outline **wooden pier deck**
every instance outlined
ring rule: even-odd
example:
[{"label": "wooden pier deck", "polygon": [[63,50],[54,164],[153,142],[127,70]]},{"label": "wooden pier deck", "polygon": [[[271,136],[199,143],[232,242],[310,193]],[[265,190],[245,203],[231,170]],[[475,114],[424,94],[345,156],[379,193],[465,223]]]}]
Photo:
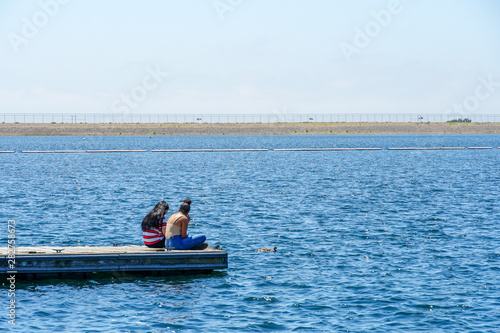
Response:
[{"label": "wooden pier deck", "polygon": [[215,269],[226,269],[228,265],[228,256],[226,251],[212,249],[181,251],[168,251],[164,249],[153,249],[142,246],[127,246],[91,247],[87,246],[71,247],[21,247],[15,248],[15,258],[12,260],[12,250],[5,247],[0,248],[0,259],[2,263],[0,267],[0,275],[15,275],[17,279],[69,278],[90,278],[93,273],[138,273],[155,276],[164,275],[209,274]]}]

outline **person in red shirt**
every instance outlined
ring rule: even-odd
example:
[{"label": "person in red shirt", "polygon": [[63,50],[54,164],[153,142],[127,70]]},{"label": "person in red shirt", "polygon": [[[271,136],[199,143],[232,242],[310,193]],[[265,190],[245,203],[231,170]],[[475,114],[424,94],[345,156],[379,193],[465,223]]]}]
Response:
[{"label": "person in red shirt", "polygon": [[147,247],[154,248],[165,248],[165,238],[162,232],[162,226],[165,214],[169,211],[169,207],[168,203],[164,201],[159,201],[156,205],[153,210],[148,213],[142,221],[141,225],[143,232],[143,237],[144,243]]}]

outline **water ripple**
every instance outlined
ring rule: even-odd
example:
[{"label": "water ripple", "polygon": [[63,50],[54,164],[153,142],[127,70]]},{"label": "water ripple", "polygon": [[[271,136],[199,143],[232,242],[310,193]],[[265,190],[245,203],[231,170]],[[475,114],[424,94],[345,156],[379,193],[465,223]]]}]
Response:
[{"label": "water ripple", "polygon": [[[156,202],[163,198],[175,209],[186,196],[193,199],[191,234],[206,233],[210,245],[221,244],[229,253],[229,270],[208,276],[119,278],[100,276],[88,281],[41,281],[17,284],[17,331],[154,332],[236,331],[241,332],[308,331],[312,332],[351,331],[494,332],[500,325],[500,274],[500,239],[498,235],[500,172],[497,151],[385,151],[202,153],[168,154],[152,153],[106,154],[4,154],[0,156],[0,217],[18,219],[17,240],[20,246],[108,245],[113,242],[141,245],[140,221]],[[248,137],[124,137],[0,138],[0,150],[92,149],[273,148],[314,147],[499,146],[499,135],[463,136]],[[0,241],[7,244],[6,223],[0,224]],[[276,253],[258,253],[258,247],[279,247]],[[7,306],[8,297],[1,297],[0,306]],[[12,328],[3,319],[0,329]],[[0,292],[7,293],[7,286],[3,285]]]}]

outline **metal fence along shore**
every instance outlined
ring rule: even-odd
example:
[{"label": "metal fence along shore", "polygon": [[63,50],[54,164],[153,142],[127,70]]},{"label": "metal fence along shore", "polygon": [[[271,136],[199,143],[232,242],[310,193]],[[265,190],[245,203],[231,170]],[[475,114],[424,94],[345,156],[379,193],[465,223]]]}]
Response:
[{"label": "metal fence along shore", "polygon": [[321,122],[432,122],[446,122],[456,120],[469,120],[473,122],[492,123],[500,122],[500,114],[399,114],[391,113],[381,114],[377,113],[351,114],[320,113],[316,114],[165,114],[121,114],[87,113],[72,114],[60,113],[47,114],[35,113],[31,114],[11,113],[0,114],[1,123],[67,123],[71,124],[88,123],[102,124],[107,123],[196,123],[206,123],[210,124],[223,123],[286,123]]}]

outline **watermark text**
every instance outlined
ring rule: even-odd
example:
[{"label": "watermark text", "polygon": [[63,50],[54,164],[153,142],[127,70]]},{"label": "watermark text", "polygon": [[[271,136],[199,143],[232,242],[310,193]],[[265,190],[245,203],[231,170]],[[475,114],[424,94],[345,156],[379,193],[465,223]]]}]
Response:
[{"label": "watermark text", "polygon": [[500,86],[500,81],[494,81],[493,75],[491,74],[486,78],[483,76],[479,76],[478,79],[479,82],[475,89],[473,94],[466,97],[464,99],[461,103],[455,103],[452,108],[447,109],[449,114],[464,114],[464,109],[469,113],[476,111],[479,107],[481,102],[486,100],[492,97],[492,96]]},{"label": "watermark text", "polygon": [[66,5],[71,0],[45,0],[39,2],[40,9],[31,16],[31,19],[24,17],[21,19],[22,23],[20,33],[10,32],[6,35],[15,53],[20,52],[20,46],[24,45],[37,36],[41,29],[45,28],[49,23],[59,12],[62,5]]},{"label": "watermark text", "polygon": [[7,308],[8,312],[9,324],[15,325],[16,315],[16,301],[15,297],[16,287],[16,273],[17,273],[15,264],[16,250],[15,240],[16,238],[16,222],[13,218],[12,220],[8,220],[8,252],[7,256],[8,260],[8,270],[7,272],[9,276],[7,280],[9,284],[8,294],[9,300],[9,304]]},{"label": "watermark text", "polygon": [[369,46],[373,39],[379,36],[382,30],[391,24],[393,17],[402,13],[403,7],[400,0],[390,0],[386,8],[378,11],[372,11],[370,16],[374,19],[369,21],[362,28],[355,26],[355,34],[352,43],[344,42],[340,43],[339,47],[345,58],[350,63],[354,54],[360,54],[362,50]]},{"label": "watermark text", "polygon": [[225,21],[225,15],[230,12],[234,11],[236,8],[242,4],[244,0],[216,0],[212,3],[214,7],[214,8],[218,15],[221,21]]},{"label": "watermark text", "polygon": [[115,99],[111,106],[112,110],[116,113],[125,113],[139,106],[139,104],[145,100],[150,92],[157,88],[169,74],[161,70],[160,66],[157,65],[154,70],[150,65],[146,69],[147,74],[142,78],[142,83],[137,85],[132,88],[129,94],[122,94],[119,98]]}]

